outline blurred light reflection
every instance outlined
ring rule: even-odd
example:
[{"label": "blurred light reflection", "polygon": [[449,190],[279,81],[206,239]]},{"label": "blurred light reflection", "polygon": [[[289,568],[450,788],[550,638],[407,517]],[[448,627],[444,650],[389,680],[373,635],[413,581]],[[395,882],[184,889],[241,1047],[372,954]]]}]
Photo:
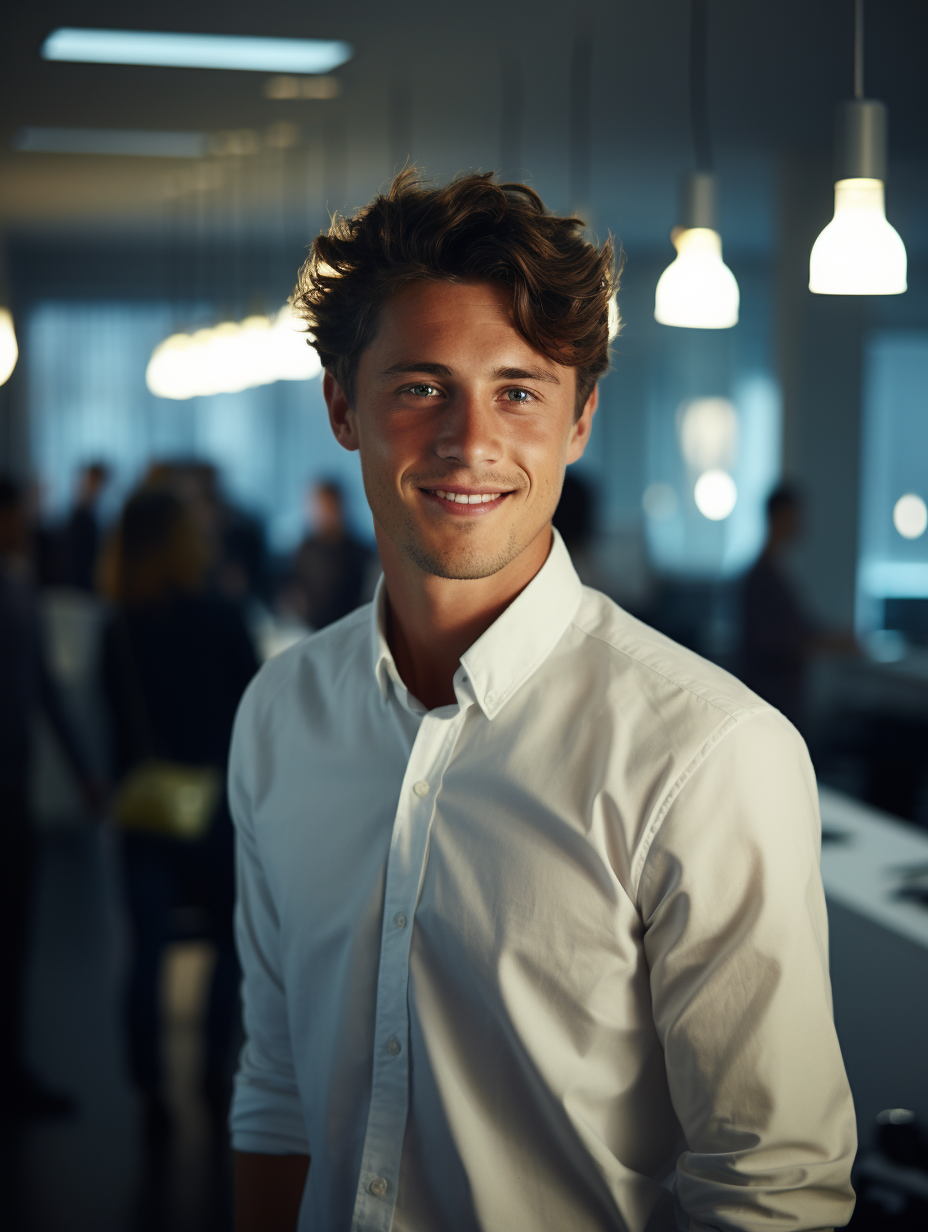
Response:
[{"label": "blurred light reflection", "polygon": [[155,396],[179,400],[200,396],[236,392],[281,380],[308,380],[319,375],[321,368],[316,351],[308,342],[308,336],[288,304],[282,307],[274,319],[259,315],[249,317],[239,323],[227,321],[191,334],[179,333],[166,338],[153,351],[146,370],[146,385]]}]

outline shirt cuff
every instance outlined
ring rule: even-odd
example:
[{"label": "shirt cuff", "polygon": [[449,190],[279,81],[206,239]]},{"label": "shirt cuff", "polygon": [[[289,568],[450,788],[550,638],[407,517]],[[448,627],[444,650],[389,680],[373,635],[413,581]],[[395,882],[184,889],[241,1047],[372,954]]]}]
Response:
[{"label": "shirt cuff", "polygon": [[239,1075],[236,1081],[229,1117],[229,1125],[233,1150],[274,1155],[295,1154],[310,1155],[302,1109],[297,1093],[286,1091],[245,1080]]}]

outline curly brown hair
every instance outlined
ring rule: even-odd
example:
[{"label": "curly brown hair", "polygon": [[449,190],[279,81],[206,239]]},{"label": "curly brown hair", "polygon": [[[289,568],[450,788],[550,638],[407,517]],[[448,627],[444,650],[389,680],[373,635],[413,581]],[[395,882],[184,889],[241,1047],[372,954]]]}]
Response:
[{"label": "curly brown hair", "polygon": [[468,174],[438,188],[426,186],[415,168],[407,168],[393,180],[391,187],[352,217],[334,216],[329,231],[316,237],[292,297],[294,308],[305,320],[324,368],[331,372],[352,404],[356,394],[356,375],[361,354],[373,338],[382,305],[407,284],[423,280],[501,283],[511,288],[514,325],[533,348],[551,360],[577,369],[577,413],[609,364],[609,342],[619,326],[614,297],[619,281],[613,241],[609,237],[599,248],[582,237],[583,221],[576,217],[559,217],[547,211],[538,193],[522,183],[494,183],[493,173]]}]

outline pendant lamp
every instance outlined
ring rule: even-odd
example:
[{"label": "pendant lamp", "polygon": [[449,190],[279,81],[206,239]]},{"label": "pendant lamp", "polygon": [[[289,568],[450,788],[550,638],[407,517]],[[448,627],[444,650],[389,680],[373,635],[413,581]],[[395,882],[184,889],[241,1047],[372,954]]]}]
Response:
[{"label": "pendant lamp", "polygon": [[690,80],[691,114],[697,171],[683,177],[679,215],[680,223],[670,234],[678,255],[659,278],[655,296],[655,320],[664,325],[694,328],[728,328],[737,324],[740,298],[736,279],[722,259],[722,246],[716,218],[716,181],[712,171],[708,108],[708,0],[691,0]]},{"label": "pendant lamp", "polygon": [[907,257],[902,239],[885,218],[884,187],[886,177],[887,109],[883,103],[863,98],[863,0],[855,0],[855,100],[839,104],[836,115],[836,172],[834,217],[817,238],[811,252],[809,289],[817,294],[886,295],[903,293],[907,288]]},{"label": "pendant lamp", "polygon": [[11,312],[6,307],[0,307],[0,386],[8,380],[14,369],[18,358],[18,348],[13,319]]}]

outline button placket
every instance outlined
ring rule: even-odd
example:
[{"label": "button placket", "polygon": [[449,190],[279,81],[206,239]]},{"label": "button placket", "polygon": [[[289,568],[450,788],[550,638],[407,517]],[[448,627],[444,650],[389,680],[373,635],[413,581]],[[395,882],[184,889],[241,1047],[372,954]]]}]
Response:
[{"label": "button placket", "polygon": [[[408,1107],[409,1086],[408,1053],[402,1042],[408,1038],[408,968],[412,929],[407,927],[416,903],[424,871],[437,788],[463,726],[463,710],[452,719],[438,719],[425,715],[413,745],[397,807],[387,865],[380,962],[378,972],[371,1102],[351,1232],[370,1232],[390,1226],[391,1200],[395,1202],[395,1179],[398,1175]],[[373,1190],[376,1182],[384,1183],[384,1191]]]}]

